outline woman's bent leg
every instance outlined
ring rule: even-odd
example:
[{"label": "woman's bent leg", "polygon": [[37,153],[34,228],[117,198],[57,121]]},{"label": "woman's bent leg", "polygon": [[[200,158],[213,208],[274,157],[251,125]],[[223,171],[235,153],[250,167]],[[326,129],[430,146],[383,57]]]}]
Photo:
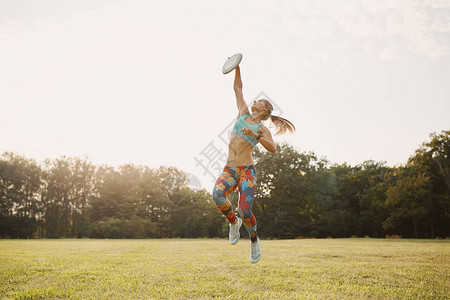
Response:
[{"label": "woman's bent leg", "polygon": [[227,198],[228,195],[235,190],[237,186],[237,182],[231,174],[232,170],[225,166],[224,170],[217,180],[214,187],[212,195],[213,195],[213,199],[215,203],[218,208],[225,216],[229,221],[233,225],[236,221],[236,217],[233,211],[232,206],[230,202]]}]

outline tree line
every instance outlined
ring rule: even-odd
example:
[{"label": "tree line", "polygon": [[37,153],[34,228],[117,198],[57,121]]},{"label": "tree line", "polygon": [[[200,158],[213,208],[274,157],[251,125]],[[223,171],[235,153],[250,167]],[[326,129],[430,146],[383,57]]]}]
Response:
[{"label": "tree line", "polygon": [[[392,167],[383,162],[369,160],[355,166],[345,164],[333,164],[311,152],[299,152],[287,143],[277,145],[278,151],[274,154],[255,148],[254,156],[257,167],[257,190],[253,207],[253,211],[258,221],[258,234],[263,238],[331,237],[382,237],[396,235],[411,238],[450,237],[450,131],[430,134],[430,140],[422,144],[408,160],[406,164]],[[92,164],[87,158],[63,157],[52,160],[48,159],[41,165],[32,159],[7,152],[0,157],[0,238],[105,238],[224,237],[228,235],[228,223],[215,206],[209,190],[191,188],[186,174],[177,168],[164,166],[157,168],[127,164],[116,168],[109,166]],[[236,208],[238,194],[236,190],[229,197]]]}]

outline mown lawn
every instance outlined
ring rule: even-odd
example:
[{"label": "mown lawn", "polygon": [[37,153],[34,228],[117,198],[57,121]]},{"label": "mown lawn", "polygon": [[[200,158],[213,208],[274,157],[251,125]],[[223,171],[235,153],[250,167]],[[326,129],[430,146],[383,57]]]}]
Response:
[{"label": "mown lawn", "polygon": [[447,299],[450,295],[450,241],[444,240],[331,239],[261,241],[263,257],[258,264],[251,264],[248,259],[250,248],[248,239],[244,239],[234,246],[229,245],[227,240],[217,239],[106,240],[0,240],[0,294],[2,299],[59,299],[64,298],[87,299],[138,299],[177,298],[280,299]]}]

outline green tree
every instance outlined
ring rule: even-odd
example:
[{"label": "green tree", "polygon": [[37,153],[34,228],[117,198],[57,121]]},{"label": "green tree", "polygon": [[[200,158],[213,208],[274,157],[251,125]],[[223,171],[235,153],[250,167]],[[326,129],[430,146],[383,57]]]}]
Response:
[{"label": "green tree", "polygon": [[340,165],[333,165],[330,170],[334,176],[336,187],[336,193],[333,198],[332,208],[327,212],[328,234],[334,237],[348,237],[356,234],[360,234],[361,228],[358,217],[360,212],[359,201],[358,196],[363,189],[361,186],[361,180],[360,175],[361,167],[353,167],[346,164]]},{"label": "green tree", "polygon": [[428,210],[427,221],[429,225],[425,230],[430,233],[426,235],[433,237],[438,236],[446,236],[450,235],[450,130],[445,130],[438,134],[434,133],[430,134],[431,141],[422,143],[422,145],[410,159],[410,163],[423,171],[430,179],[428,188],[431,192]]},{"label": "green tree", "polygon": [[34,160],[28,159],[6,151],[0,159],[0,236],[7,237],[29,238],[34,236],[37,228],[40,216],[40,208],[39,193],[41,185],[41,169]]},{"label": "green tree", "polygon": [[101,167],[97,175],[96,181],[98,185],[96,188],[97,196],[92,199],[90,213],[92,221],[98,221],[110,218],[126,218],[131,216],[136,213],[137,208],[135,204],[135,196],[138,184],[142,177],[143,168],[128,164],[119,167],[117,171],[114,167]]},{"label": "green tree", "polygon": [[220,213],[215,204],[210,193],[203,189],[199,190],[189,190],[182,207],[174,210],[171,217],[172,219],[172,237],[224,237],[228,232],[222,231],[224,224],[228,223],[221,213]]},{"label": "green tree", "polygon": [[[424,174],[414,168],[407,167],[405,168],[402,167],[395,170],[394,174],[398,177],[394,185],[389,187],[387,193],[387,198],[386,203],[390,209],[390,215],[383,224],[384,228],[389,231],[395,230],[399,231],[404,236],[412,236],[411,231],[415,238],[419,238],[418,223],[425,220],[427,213],[427,208],[429,201],[430,192],[427,186],[430,179]],[[410,223],[412,227],[412,231],[410,226]]]},{"label": "green tree", "polygon": [[384,230],[382,224],[386,217],[387,212],[385,206],[387,185],[385,175],[391,170],[385,164],[385,162],[377,162],[370,160],[353,167],[347,164],[335,165],[330,169],[336,179],[337,194],[333,198],[333,208],[329,213],[327,217],[330,234],[337,237],[348,237],[353,235],[362,236],[367,235],[380,237],[384,235]]},{"label": "green tree", "polygon": [[88,228],[89,220],[87,211],[88,211],[90,203],[95,195],[95,183],[94,179],[96,171],[96,166],[86,159],[82,160],[78,158],[74,158],[72,162],[72,180],[71,207],[71,228],[70,237],[77,237],[88,236]]},{"label": "green tree", "polygon": [[44,162],[43,181],[44,182],[41,197],[43,208],[43,231],[45,236],[50,238],[69,237],[79,237],[86,234],[86,218],[90,200],[93,196],[95,187],[94,177],[96,168],[86,159],[64,157],[53,160],[48,159]]},{"label": "green tree", "polygon": [[299,153],[291,146],[287,144],[277,145],[278,151],[274,154],[260,151],[257,147],[254,157],[257,163],[258,175],[258,186],[254,205],[258,220],[258,232],[263,236],[282,238],[292,238],[298,236],[323,236],[326,232],[324,214],[330,207],[333,193],[335,192],[333,177],[327,170],[327,161],[323,158],[319,158],[313,153]]},{"label": "green tree", "polygon": [[450,189],[448,183],[448,171],[450,166],[450,162],[449,158],[450,154],[450,131],[443,131],[439,134],[433,133],[430,135],[431,141],[423,143],[409,159],[405,167],[397,169],[394,175],[394,184],[388,189],[388,198],[387,203],[390,209],[390,214],[383,226],[388,230],[402,232],[404,236],[423,237],[448,236],[450,233]]}]

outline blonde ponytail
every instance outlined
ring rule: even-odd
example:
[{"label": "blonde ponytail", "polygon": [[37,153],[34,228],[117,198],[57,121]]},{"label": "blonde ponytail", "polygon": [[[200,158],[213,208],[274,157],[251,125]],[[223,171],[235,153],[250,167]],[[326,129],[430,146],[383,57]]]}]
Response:
[{"label": "blonde ponytail", "polygon": [[272,115],[273,107],[271,103],[268,100],[264,99],[260,99],[265,102],[265,104],[268,109],[267,113],[263,116],[262,120],[266,120],[270,118],[272,123],[273,124],[274,124],[277,130],[275,134],[276,135],[283,134],[287,132],[288,131],[292,133],[294,133],[295,129],[295,127],[292,122],[288,120],[281,117]]},{"label": "blonde ponytail", "polygon": [[277,130],[275,134],[276,135],[283,134],[287,132],[288,131],[292,133],[294,133],[295,129],[295,126],[288,120],[278,116],[271,115],[270,117],[272,124],[274,124]]}]

